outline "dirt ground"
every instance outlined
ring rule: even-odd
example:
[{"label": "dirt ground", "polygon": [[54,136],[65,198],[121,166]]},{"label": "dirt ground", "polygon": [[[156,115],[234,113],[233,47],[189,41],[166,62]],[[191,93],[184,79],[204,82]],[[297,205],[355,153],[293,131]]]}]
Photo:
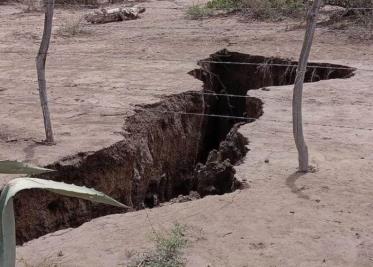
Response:
[{"label": "dirt ground", "polygon": [[[36,266],[45,260],[65,266],[125,266],[135,251],[140,252],[151,246],[148,236],[152,229],[167,230],[175,222],[187,224],[190,242],[186,250],[187,266],[373,266],[373,186],[371,182],[373,171],[373,111],[372,107],[373,59],[372,43],[354,42],[335,32],[322,28],[317,31],[311,57],[312,61],[342,64],[358,68],[354,77],[346,80],[330,80],[306,85],[304,95],[305,132],[310,151],[311,162],[317,172],[304,175],[296,174],[297,156],[292,137],[291,120],[291,86],[271,87],[269,91],[259,90],[248,93],[264,101],[264,114],[258,121],[243,126],[240,131],[249,138],[250,151],[242,164],[236,168],[238,177],[249,182],[250,188],[221,196],[213,196],[187,203],[169,205],[159,208],[98,218],[75,229],[62,230],[29,242],[17,250],[17,259]],[[226,47],[232,51],[297,59],[303,39],[303,29],[289,30],[291,22],[271,23],[245,22],[234,16],[194,21],[185,18],[184,8],[192,5],[193,1],[152,1],[141,3],[148,9],[141,19],[135,21],[86,26],[89,33],[70,38],[54,35],[48,60],[47,75],[52,116],[57,142],[57,146],[45,146],[34,143],[44,138],[40,107],[38,99],[34,61],[40,39],[43,15],[39,13],[23,13],[18,5],[0,5],[0,100],[0,159],[17,159],[45,165],[79,152],[94,151],[120,141],[124,117],[133,113],[136,104],[151,103],[159,100],[161,96],[201,88],[201,83],[185,73],[196,67],[196,61]],[[83,14],[89,10],[57,9],[55,19],[56,31],[64,21]]]}]

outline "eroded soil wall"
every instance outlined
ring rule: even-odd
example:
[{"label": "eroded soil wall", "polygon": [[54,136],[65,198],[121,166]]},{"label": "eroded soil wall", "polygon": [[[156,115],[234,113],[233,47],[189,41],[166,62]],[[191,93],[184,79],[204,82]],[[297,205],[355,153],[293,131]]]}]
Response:
[{"label": "eroded soil wall", "polygon": [[[266,86],[292,84],[295,77],[295,68],[282,65],[294,65],[294,62],[282,59],[248,55],[223,50],[200,62],[201,69],[195,70],[190,73],[204,82],[204,89],[199,92],[189,92],[170,96],[155,104],[140,106],[135,115],[126,118],[123,128],[123,140],[107,148],[90,153],[82,153],[66,158],[47,167],[58,170],[54,173],[44,175],[44,178],[93,187],[136,209],[155,206],[181,194],[186,195],[195,190],[202,196],[210,194],[221,194],[233,191],[240,186],[234,177],[234,167],[246,154],[248,140],[237,131],[240,125],[256,120],[263,114],[263,104],[260,99],[246,96],[248,90],[255,89]],[[15,200],[17,231],[17,240],[19,244],[50,232],[69,227],[75,227],[93,218],[113,213],[127,212],[116,208],[58,196],[47,192],[36,190],[30,190],[19,193]],[[324,64],[329,69],[309,68],[305,78],[307,82],[336,78],[346,78],[353,75],[353,69],[343,71],[335,69],[337,65]],[[235,62],[251,62],[256,64],[231,64]],[[271,67],[268,63],[280,65]]]}]

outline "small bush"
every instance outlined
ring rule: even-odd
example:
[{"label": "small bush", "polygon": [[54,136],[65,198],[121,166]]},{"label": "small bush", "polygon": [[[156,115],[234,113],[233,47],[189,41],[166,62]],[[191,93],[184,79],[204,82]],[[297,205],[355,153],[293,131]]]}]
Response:
[{"label": "small bush", "polygon": [[207,2],[206,7],[212,9],[233,9],[240,8],[241,4],[241,1],[231,0],[209,0],[211,1]]},{"label": "small bush", "polygon": [[43,11],[43,8],[41,4],[41,1],[35,0],[24,0],[22,3],[21,8],[22,6],[22,11],[26,13],[39,12]]},{"label": "small bush", "polygon": [[65,20],[59,28],[57,32],[58,35],[65,37],[70,37],[88,33],[89,32],[85,29],[83,21],[84,18],[82,17],[75,17]]},{"label": "small bush", "polygon": [[340,6],[346,8],[372,8],[373,6],[373,1],[371,0],[325,0],[325,4],[330,5]]},{"label": "small bush", "polygon": [[349,38],[359,40],[364,40],[368,41],[373,40],[373,11],[370,15],[366,14],[359,14],[352,24],[354,24],[353,25],[349,27],[348,32],[349,30]]},{"label": "small bush", "polygon": [[146,252],[141,256],[133,263],[127,267],[181,267],[185,266],[185,260],[182,256],[183,250],[187,244],[187,240],[185,237],[185,226],[176,223],[170,233],[164,234],[154,233],[153,241],[155,242],[155,249],[152,251]]},{"label": "small bush", "polygon": [[212,10],[204,6],[200,5],[194,5],[190,7],[189,7],[187,11],[187,16],[191,19],[195,19],[193,20],[200,19],[213,15],[212,14]]},{"label": "small bush", "polygon": [[301,15],[305,15],[305,6],[303,0],[209,0],[206,5],[200,6],[192,6],[188,11],[189,14],[193,14],[192,18],[199,18],[210,15],[214,14],[219,10],[224,10],[227,12],[238,11],[245,15],[249,16],[255,19],[267,19],[276,20],[280,19],[284,17],[298,17]]},{"label": "small bush", "polygon": [[31,264],[27,262],[27,261],[22,258],[23,259],[19,259],[18,262],[19,263],[25,267],[62,267],[61,264],[53,262],[52,260],[47,258],[36,264]]},{"label": "small bush", "polygon": [[242,7],[246,10],[242,11],[247,15],[256,19],[260,19],[279,20],[288,17],[296,18],[299,17],[304,17],[306,13],[306,7],[303,1],[299,0],[267,0],[263,1],[257,0],[242,0]]},{"label": "small bush", "polygon": [[326,25],[335,30],[340,30],[344,31],[347,36],[352,39],[369,41],[373,39],[373,10],[366,10],[362,9],[360,10],[348,9],[340,11],[335,12],[331,15],[329,20],[322,24]]}]

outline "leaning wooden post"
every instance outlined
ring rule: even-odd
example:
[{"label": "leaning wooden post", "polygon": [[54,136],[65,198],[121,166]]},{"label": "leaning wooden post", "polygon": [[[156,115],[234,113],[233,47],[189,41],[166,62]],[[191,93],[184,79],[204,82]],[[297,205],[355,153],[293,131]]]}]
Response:
[{"label": "leaning wooden post", "polygon": [[300,172],[308,172],[308,149],[304,139],[302,117],[302,104],[303,84],[307,67],[310,52],[317,21],[317,17],[321,3],[321,0],[314,0],[312,6],[307,15],[307,26],[303,45],[297,69],[297,74],[295,80],[295,84],[293,94],[292,112],[293,118],[293,132],[296,145],[298,151],[299,169]]},{"label": "leaning wooden post", "polygon": [[38,79],[39,93],[41,104],[44,121],[44,124],[46,136],[45,144],[54,144],[54,138],[50,116],[48,104],[47,92],[45,74],[45,67],[48,50],[51,36],[52,28],[53,17],[54,7],[54,0],[46,0],[44,27],[43,35],[38,54],[37,53],[36,62],[37,73]]}]

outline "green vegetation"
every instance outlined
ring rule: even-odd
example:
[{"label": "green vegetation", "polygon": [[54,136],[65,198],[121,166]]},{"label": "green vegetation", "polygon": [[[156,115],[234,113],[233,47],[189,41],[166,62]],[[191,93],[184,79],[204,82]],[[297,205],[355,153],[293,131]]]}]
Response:
[{"label": "green vegetation", "polygon": [[[84,187],[47,180],[35,178],[15,178],[8,183],[2,190],[0,197],[0,266],[5,267],[14,267],[16,262],[16,247],[15,224],[13,201],[14,196],[20,191],[30,189],[42,189],[65,196],[74,197],[120,207],[127,208],[125,205],[96,190]],[[0,173],[8,174],[21,173],[30,175],[48,172],[53,170],[44,169],[27,164],[18,162],[6,161],[0,161]]]},{"label": "green vegetation", "polygon": [[189,7],[187,11],[187,16],[191,19],[195,20],[197,19],[201,19],[210,16],[214,14],[213,10],[212,10],[201,5],[194,5],[190,7]]},{"label": "green vegetation", "polygon": [[171,233],[162,234],[154,232],[153,240],[155,244],[155,249],[144,253],[137,259],[131,264],[127,267],[181,267],[185,266],[185,260],[182,256],[183,250],[186,246],[187,240],[185,237],[185,233],[186,227],[179,224],[175,224],[170,232]]},{"label": "green vegetation", "polygon": [[232,0],[211,0],[206,4],[206,8],[213,9],[233,9],[242,8],[243,6],[243,1],[239,0],[240,1]]},{"label": "green vegetation", "polygon": [[353,7],[362,8],[372,8],[373,6],[373,0],[325,0],[325,4],[339,6],[347,8],[355,8]]},{"label": "green vegetation", "polygon": [[[187,10],[187,14],[190,19],[202,19],[210,16],[234,12],[252,19],[277,21],[286,18],[305,18],[307,7],[307,1],[299,0],[209,0],[205,5],[193,5]],[[345,31],[345,33],[348,37],[359,40],[373,40],[373,0],[327,0],[325,4],[342,7],[328,12],[330,19],[321,23],[322,25],[326,25],[333,29]]]},{"label": "green vegetation", "polygon": [[297,0],[211,0],[204,5],[194,6],[190,7],[187,13],[191,19],[197,19],[205,17],[211,15],[216,14],[217,11],[234,12],[239,12],[244,15],[247,15],[255,19],[263,19],[278,20],[284,17],[297,17],[305,14],[305,6],[302,0]]}]

